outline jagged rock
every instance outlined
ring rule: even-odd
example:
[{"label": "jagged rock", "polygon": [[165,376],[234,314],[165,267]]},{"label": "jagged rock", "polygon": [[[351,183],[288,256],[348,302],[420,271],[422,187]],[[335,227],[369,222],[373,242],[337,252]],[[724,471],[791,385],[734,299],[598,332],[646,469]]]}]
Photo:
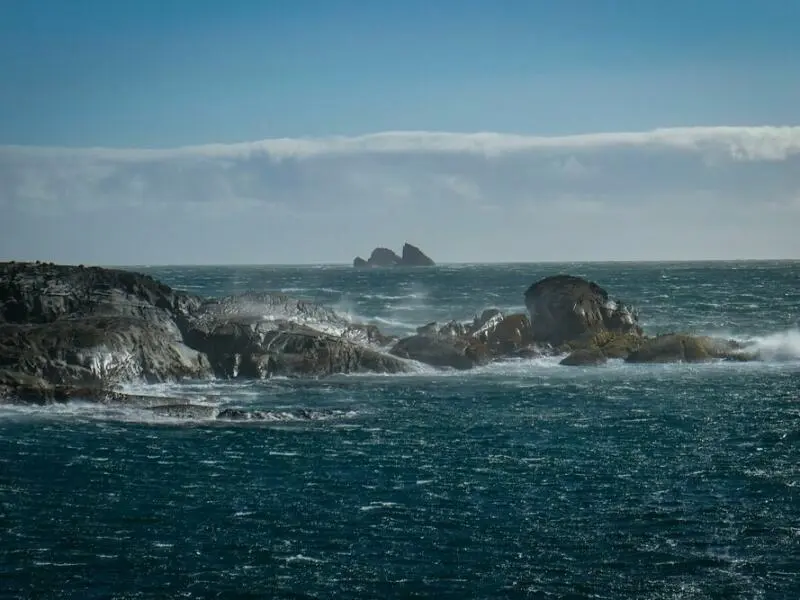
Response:
[{"label": "jagged rock", "polygon": [[51,323],[27,325],[0,323],[0,366],[42,378],[52,384],[82,385],[134,381],[158,382],[211,376],[211,366],[204,355],[186,346],[176,337],[156,323],[133,317],[84,317],[68,319],[60,319]]},{"label": "jagged rock", "polygon": [[336,373],[371,372],[394,373],[408,371],[408,366],[396,358],[372,348],[351,342],[340,336],[330,335],[304,325],[287,321],[274,321],[247,315],[236,316],[230,315],[221,320],[203,319],[196,321],[186,334],[186,343],[208,355],[216,375],[224,378],[249,377],[263,378],[276,375],[293,376],[322,376]]},{"label": "jagged rock", "polygon": [[399,266],[410,267],[435,266],[435,262],[422,252],[419,248],[408,243],[405,243],[402,249],[402,256],[400,256],[391,249],[383,247],[378,247],[373,250],[368,260],[358,257],[353,260],[353,266],[358,268],[369,267],[392,267]]},{"label": "jagged rock", "polygon": [[695,336],[684,334],[667,334],[645,340],[640,347],[627,357],[626,362],[637,363],[703,362],[720,359],[741,361],[746,360],[754,360],[755,356],[748,354],[738,342],[704,336]]},{"label": "jagged rock", "polygon": [[605,331],[617,333],[641,335],[642,331],[638,324],[638,317],[626,306],[609,298],[608,293],[596,284],[581,278],[567,275],[557,275],[540,280],[529,287],[525,294],[525,303],[531,318],[533,340],[539,342],[548,343],[557,346],[580,338],[589,334]]},{"label": "jagged rock", "polygon": [[0,367],[35,378],[24,385],[5,386],[4,393],[12,389],[23,390],[27,398],[39,394],[44,398],[70,393],[51,386],[102,390],[119,382],[138,380],[147,382],[202,378],[214,375],[264,377],[274,374],[315,375],[359,371],[397,372],[408,369],[403,361],[377,350],[392,341],[373,326],[352,324],[329,309],[280,294],[246,294],[236,297],[208,300],[175,291],[147,276],[118,270],[26,263],[0,263]]},{"label": "jagged rock", "polygon": [[434,266],[435,264],[433,260],[425,254],[417,247],[408,243],[405,243],[402,249],[401,264],[403,266]]},{"label": "jagged rock", "polygon": [[139,317],[171,328],[173,321],[180,322],[195,310],[201,302],[199,298],[172,289],[147,275],[121,270],[65,265],[5,262],[0,264],[0,320],[12,323],[49,323],[65,316],[112,316]]},{"label": "jagged rock", "polygon": [[396,254],[395,252],[390,249],[382,247],[378,247],[373,250],[367,262],[368,266],[385,267],[390,267],[399,265],[402,261],[401,257]]},{"label": "jagged rock", "polygon": [[435,322],[418,329],[417,335],[402,339],[391,349],[394,355],[415,360],[436,367],[449,367],[457,369],[468,369],[488,362],[493,359],[514,356],[530,345],[530,324],[527,316],[519,314],[506,317],[498,309],[491,309],[484,312],[469,325],[456,321],[452,321],[439,328]]}]

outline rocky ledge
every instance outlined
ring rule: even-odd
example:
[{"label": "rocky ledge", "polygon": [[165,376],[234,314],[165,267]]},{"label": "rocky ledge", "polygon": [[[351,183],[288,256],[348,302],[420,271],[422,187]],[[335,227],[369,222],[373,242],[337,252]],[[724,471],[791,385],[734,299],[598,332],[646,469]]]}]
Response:
[{"label": "rocky ledge", "polygon": [[[156,382],[217,378],[320,377],[341,373],[399,373],[414,369],[414,360],[437,368],[468,369],[494,361],[518,357],[567,355],[562,365],[598,365],[613,357],[633,363],[751,360],[759,358],[734,341],[678,333],[653,337],[644,335],[636,311],[592,282],[566,275],[545,278],[531,285],[523,295],[529,314],[507,314],[491,308],[467,322],[429,323],[418,328],[417,334],[400,340],[384,335],[375,326],[351,323],[326,307],[274,293],[251,293],[211,300],[172,289],[146,275],[120,270],[47,263],[0,263],[0,400],[53,403],[78,398],[103,402],[137,402],[137,398],[120,393],[119,385],[130,382]],[[203,413],[207,409],[178,402],[147,406],[160,412]],[[239,412],[222,418],[246,419]]]},{"label": "rocky ledge", "polygon": [[402,255],[398,255],[392,250],[388,248],[382,247],[375,248],[367,261],[360,257],[356,257],[353,262],[353,266],[358,268],[369,267],[412,267],[435,266],[434,261],[425,254],[417,247],[406,242],[402,249]]}]

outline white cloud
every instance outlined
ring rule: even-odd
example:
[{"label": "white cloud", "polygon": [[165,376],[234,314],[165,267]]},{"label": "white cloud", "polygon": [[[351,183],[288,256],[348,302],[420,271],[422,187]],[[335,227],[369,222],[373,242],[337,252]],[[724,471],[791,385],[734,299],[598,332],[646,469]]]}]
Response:
[{"label": "white cloud", "polygon": [[[697,127],[551,137],[488,133],[386,132],[354,137],[264,140],[250,143],[199,146],[160,150],[141,149],[0,147],[0,257],[105,262],[273,262],[344,261],[377,245],[396,245],[411,238],[442,260],[479,260],[699,258],[708,253],[753,256],[800,256],[798,194],[800,187],[800,127]],[[730,248],[731,231],[738,232],[742,244]]]}]

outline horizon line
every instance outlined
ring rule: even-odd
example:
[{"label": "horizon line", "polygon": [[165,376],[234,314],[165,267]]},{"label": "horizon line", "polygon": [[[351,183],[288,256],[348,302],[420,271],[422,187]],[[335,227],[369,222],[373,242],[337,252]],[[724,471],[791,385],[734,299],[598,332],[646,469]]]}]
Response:
[{"label": "horizon line", "polygon": [[347,267],[359,272],[375,270],[409,270],[413,271],[433,269],[440,267],[459,266],[551,265],[588,264],[670,264],[715,263],[733,263],[800,262],[800,258],[772,257],[774,258],[702,258],[680,259],[651,259],[561,260],[457,261],[439,262],[432,266],[418,266],[354,267],[352,262],[259,263],[156,263],[104,264],[85,262],[61,262],[37,259],[31,260],[3,259],[0,263],[39,264],[52,264],[64,266],[78,266],[114,269],[148,268],[225,267],[286,267],[290,268],[329,267]]}]

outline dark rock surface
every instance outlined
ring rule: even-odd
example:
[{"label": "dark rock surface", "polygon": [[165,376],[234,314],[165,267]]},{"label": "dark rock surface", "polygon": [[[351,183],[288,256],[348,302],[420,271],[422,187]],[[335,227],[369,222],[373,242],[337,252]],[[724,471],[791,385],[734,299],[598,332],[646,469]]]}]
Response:
[{"label": "dark rock surface", "polygon": [[[467,322],[429,323],[418,328],[416,335],[396,340],[370,325],[354,324],[327,307],[275,293],[259,292],[209,300],[174,290],[148,276],[120,270],[35,263],[0,263],[0,401],[56,402],[77,398],[91,401],[136,403],[159,414],[209,416],[210,408],[176,400],[154,400],[122,394],[118,385],[130,381],[155,382],[210,378],[321,377],[339,373],[395,373],[409,371],[412,359],[436,367],[465,369],[508,358],[568,354],[561,365],[599,365],[612,358],[634,363],[757,359],[735,342],[677,333],[651,338],[644,336],[635,313],[596,284],[577,277],[562,275],[542,279],[529,287],[524,297],[529,314],[507,314],[491,308]],[[405,260],[417,266],[429,264],[418,248],[405,244],[402,259],[389,249],[376,249],[370,259],[375,264],[393,264]],[[258,418],[227,412],[228,420]]]},{"label": "dark rock surface", "polygon": [[435,264],[433,260],[425,254],[417,247],[406,242],[402,249],[402,257],[391,249],[383,247],[378,247],[373,250],[369,258],[365,260],[359,256],[354,259],[353,266],[358,268],[369,267],[411,267],[434,266]]},{"label": "dark rock surface", "polygon": [[576,350],[568,355],[568,356],[561,360],[559,364],[567,366],[593,366],[605,364],[608,361],[606,355],[598,348]]},{"label": "dark rock surface", "polygon": [[405,243],[402,249],[401,262],[400,264],[404,266],[434,266],[435,264],[433,260],[424,253],[417,247],[409,243]]},{"label": "dark rock surface", "polygon": [[371,372],[397,373],[408,370],[407,364],[376,349],[352,342],[341,336],[329,335],[307,326],[286,321],[272,321],[250,316],[233,316],[220,320],[200,320],[186,334],[187,343],[205,353],[209,357],[216,376],[228,378],[244,377],[251,378],[265,378],[276,375],[293,376],[322,376],[336,373]]},{"label": "dark rock surface", "polygon": [[23,263],[7,262],[0,264],[0,321],[11,323],[49,323],[65,316],[115,316],[136,317],[162,322],[169,327],[176,321],[180,322],[194,311],[202,301],[195,296],[174,290],[147,275],[124,270],[77,266],[58,265],[50,263]]},{"label": "dark rock surface", "polygon": [[0,367],[41,377],[53,384],[112,384],[130,381],[160,382],[184,379],[200,379],[212,376],[211,366],[205,355],[188,347],[168,329],[162,327],[160,321],[152,322],[143,318],[102,316],[90,317],[62,318],[51,323],[26,325],[5,323],[0,325]]},{"label": "dark rock surface", "polygon": [[458,369],[468,369],[478,365],[485,364],[492,360],[516,355],[529,347],[531,342],[530,323],[526,315],[518,314],[506,316],[497,309],[490,309],[485,311],[471,323],[463,323],[452,321],[442,326],[435,323],[430,323],[418,329],[416,335],[399,340],[390,352],[397,356],[414,360],[436,367],[448,367]]},{"label": "dark rock surface", "polygon": [[381,350],[393,339],[382,335],[376,327],[350,323],[328,308],[276,294],[245,294],[236,297],[209,300],[174,290],[148,276],[120,270],[35,263],[0,263],[0,370],[7,374],[3,390],[7,398],[10,389],[18,389],[22,396],[58,397],[76,393],[102,395],[118,384],[132,381],[155,382],[220,377],[317,376],[365,371],[394,372],[408,370],[407,363]]},{"label": "dark rock surface", "polygon": [[625,334],[641,334],[637,316],[628,308],[620,302],[610,299],[608,293],[598,285],[581,278],[567,275],[557,275],[540,280],[529,287],[525,294],[525,303],[531,318],[533,340],[538,342],[551,344],[557,346],[580,338],[589,334],[606,331]]}]

